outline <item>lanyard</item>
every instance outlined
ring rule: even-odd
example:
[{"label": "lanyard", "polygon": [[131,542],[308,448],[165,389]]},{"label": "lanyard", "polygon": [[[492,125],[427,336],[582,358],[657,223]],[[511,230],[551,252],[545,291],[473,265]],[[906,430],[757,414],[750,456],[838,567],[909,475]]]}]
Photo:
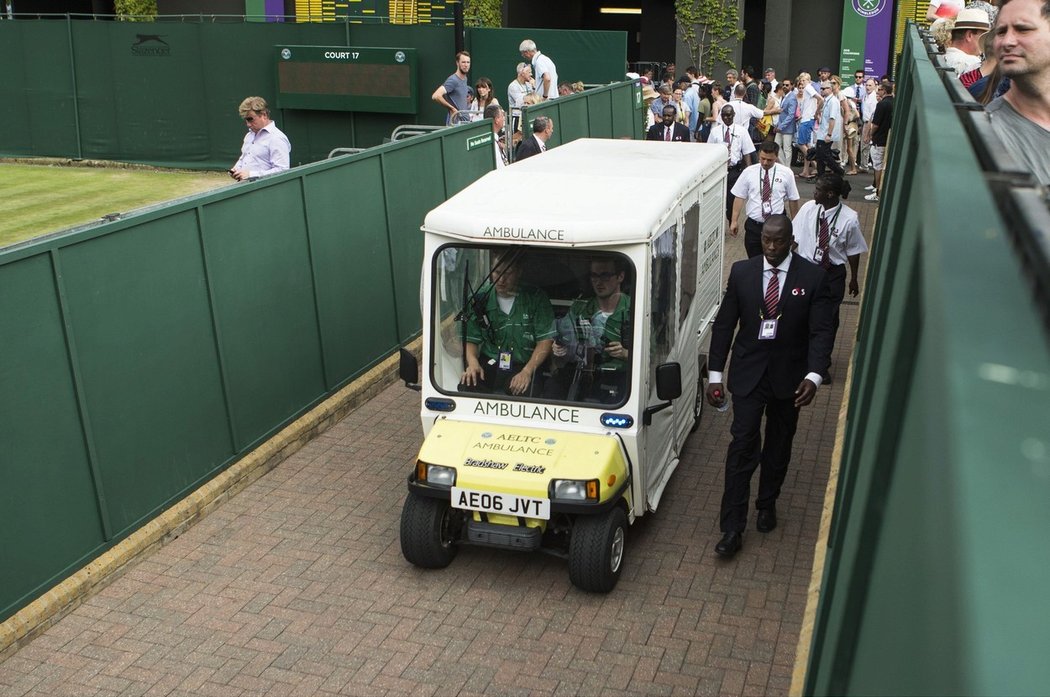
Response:
[{"label": "lanyard", "polygon": [[[834,229],[836,223],[843,204],[840,202],[836,208],[836,211],[834,216],[829,223],[829,238],[831,237],[831,233]],[[816,238],[819,243],[820,229],[820,220],[822,216],[818,211],[815,226],[815,230]],[[830,241],[829,246],[830,248]]]}]

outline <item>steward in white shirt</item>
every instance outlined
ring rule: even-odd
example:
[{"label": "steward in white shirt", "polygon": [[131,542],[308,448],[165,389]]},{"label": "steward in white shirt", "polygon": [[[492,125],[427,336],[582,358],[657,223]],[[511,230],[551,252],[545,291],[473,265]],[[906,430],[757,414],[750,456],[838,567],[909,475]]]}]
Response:
[{"label": "steward in white shirt", "polygon": [[744,247],[749,258],[762,255],[761,230],[766,220],[773,215],[782,214],[795,215],[798,210],[799,195],[793,171],[788,167],[778,163],[779,144],[767,140],[759,146],[759,163],[744,170],[729,192],[734,199],[730,220],[729,233],[735,237],[739,231],[739,222],[741,210],[746,208]]},{"label": "steward in white shirt", "polygon": [[727,187],[726,215],[727,221],[732,219],[733,196],[730,192],[742,172],[744,167],[751,164],[755,146],[746,128],[734,123],[735,112],[731,106],[727,105],[721,108],[722,123],[715,123],[710,132],[707,142],[724,144],[728,152],[728,164]]},{"label": "steward in white shirt", "polygon": [[850,269],[849,292],[852,298],[859,294],[858,270],[860,254],[868,252],[868,246],[863,236],[857,212],[840,202],[840,197],[847,197],[851,187],[840,175],[829,173],[817,177],[815,184],[814,199],[803,205],[793,219],[793,235],[797,247],[795,253],[827,270],[829,289],[834,302],[833,317],[835,333],[839,327],[839,309],[846,292],[846,264]]}]

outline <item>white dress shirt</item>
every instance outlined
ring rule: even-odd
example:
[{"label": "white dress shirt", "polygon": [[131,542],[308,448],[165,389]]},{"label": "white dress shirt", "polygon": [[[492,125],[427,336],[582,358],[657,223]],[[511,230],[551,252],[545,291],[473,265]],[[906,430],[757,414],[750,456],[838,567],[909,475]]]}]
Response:
[{"label": "white dress shirt", "polygon": [[[743,156],[755,152],[755,147],[747,130],[735,122],[729,129],[730,141],[728,146],[730,167],[737,165]],[[727,128],[723,123],[712,126],[707,143],[719,143],[725,145],[725,136]]]},{"label": "white dress shirt", "polygon": [[290,166],[290,142],[286,135],[278,129],[275,123],[271,121],[268,125],[255,132],[249,129],[244,138],[240,157],[232,169],[247,169],[250,177],[259,177],[287,170]]},{"label": "white dress shirt", "polygon": [[836,207],[827,210],[812,200],[803,205],[793,220],[793,235],[798,246],[796,253],[807,260],[818,263],[815,258],[819,240],[819,220],[822,215],[829,222],[829,258],[832,265],[847,264],[849,256],[867,252],[868,248],[860,227],[858,213],[841,202]]},{"label": "white dress shirt", "polygon": [[768,172],[771,186],[770,205],[768,209],[768,215],[763,213],[762,192],[762,182],[767,172],[760,163],[746,167],[730,192],[738,198],[746,199],[745,210],[747,217],[762,223],[769,215],[785,213],[787,200],[796,201],[800,198],[793,172],[790,168],[778,163],[774,164]]}]

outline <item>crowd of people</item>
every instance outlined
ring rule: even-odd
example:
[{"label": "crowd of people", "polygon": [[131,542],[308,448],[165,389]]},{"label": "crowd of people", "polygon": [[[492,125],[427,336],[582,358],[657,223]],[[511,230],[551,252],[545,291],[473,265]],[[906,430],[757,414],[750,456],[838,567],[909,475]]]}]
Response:
[{"label": "crowd of people", "polygon": [[[643,84],[643,98],[646,103],[646,138],[652,140],[725,143],[729,151],[730,189],[744,167],[750,164],[760,142],[776,143],[788,166],[798,166],[801,179],[812,180],[829,170],[841,175],[856,176],[868,171],[874,174],[867,198],[877,202],[887,136],[892,119],[892,83],[885,77],[879,80],[858,68],[849,86],[828,67],[819,68],[815,82],[809,72],[802,72],[795,78],[778,79],[775,68],[766,68],[760,80],[752,67],[727,70],[724,83],[704,76],[692,65],[678,78],[670,67],[658,82],[645,72],[638,76]],[[727,219],[731,213],[731,199],[727,203]]]},{"label": "crowd of people", "polygon": [[1020,165],[1032,173],[1044,187],[1050,186],[1050,164],[1043,155],[1050,147],[1050,0],[1006,0],[987,2],[967,2],[963,8],[958,0],[932,2],[928,18],[932,21],[930,32],[942,50],[944,63],[955,71],[956,77],[978,102],[985,106],[985,123],[998,137],[1004,150]]},{"label": "crowd of people", "polygon": [[585,86],[581,81],[560,83],[556,65],[550,57],[541,52],[533,40],[525,38],[518,48],[523,60],[517,64],[515,78],[508,84],[505,110],[496,95],[491,79],[484,77],[477,78],[473,87],[467,82],[472,60],[468,51],[460,51],[455,55],[456,69],[433,93],[432,99],[447,110],[446,125],[453,125],[499,117],[502,124],[496,132],[496,163],[498,168],[508,165],[504,127],[509,113],[511,138],[516,146],[515,161],[546,151],[545,144],[553,129],[553,121],[547,117],[540,123],[533,123],[531,134],[522,134],[521,113],[524,107],[584,91]]}]

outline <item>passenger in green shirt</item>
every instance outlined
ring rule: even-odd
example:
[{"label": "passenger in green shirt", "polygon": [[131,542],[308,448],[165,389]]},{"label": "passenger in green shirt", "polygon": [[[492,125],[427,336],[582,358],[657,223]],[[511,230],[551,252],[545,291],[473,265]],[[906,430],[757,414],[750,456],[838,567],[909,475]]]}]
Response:
[{"label": "passenger in green shirt", "polygon": [[629,358],[631,304],[630,297],[621,290],[626,272],[621,261],[611,258],[600,258],[591,261],[589,278],[595,295],[574,302],[565,318],[560,321],[558,335],[552,348],[558,370],[546,394],[550,397],[571,400],[596,400],[606,403],[619,402],[626,396],[627,374]]},{"label": "passenger in green shirt", "polygon": [[521,270],[521,254],[516,250],[506,250],[498,256],[488,281],[475,297],[484,302],[484,318],[476,312],[470,313],[466,328],[466,367],[461,379],[461,386],[467,389],[485,388],[492,391],[504,391],[513,395],[521,395],[531,390],[537,370],[550,355],[554,334],[554,315],[549,299],[543,291],[534,287],[520,284]]}]

